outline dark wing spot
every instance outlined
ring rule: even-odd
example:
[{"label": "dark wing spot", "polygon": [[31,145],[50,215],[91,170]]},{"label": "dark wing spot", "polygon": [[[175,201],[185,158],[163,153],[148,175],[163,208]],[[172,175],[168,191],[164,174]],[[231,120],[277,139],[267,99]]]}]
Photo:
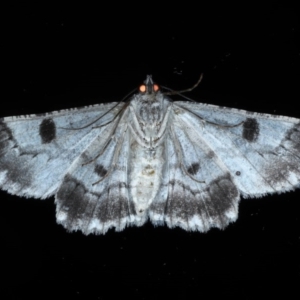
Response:
[{"label": "dark wing spot", "polygon": [[239,176],[241,175],[241,172],[240,171],[236,171],[236,175]]},{"label": "dark wing spot", "polygon": [[209,151],[207,155],[208,158],[211,159],[215,157],[215,153],[213,151]]},{"label": "dark wing spot", "polygon": [[253,142],[257,140],[259,133],[259,125],[256,119],[252,118],[247,118],[243,124],[243,138],[250,142]]},{"label": "dark wing spot", "polygon": [[198,163],[193,163],[187,170],[188,173],[192,175],[198,174],[196,173],[198,172],[200,168],[200,164]]},{"label": "dark wing spot", "polygon": [[52,142],[55,139],[56,135],[56,127],[54,122],[51,118],[47,118],[42,121],[40,125],[39,131],[42,141],[43,144]]},{"label": "dark wing spot", "polygon": [[103,165],[101,165],[97,164],[95,167],[94,172],[100,177],[104,177],[107,173],[108,172],[107,169],[105,169]]}]

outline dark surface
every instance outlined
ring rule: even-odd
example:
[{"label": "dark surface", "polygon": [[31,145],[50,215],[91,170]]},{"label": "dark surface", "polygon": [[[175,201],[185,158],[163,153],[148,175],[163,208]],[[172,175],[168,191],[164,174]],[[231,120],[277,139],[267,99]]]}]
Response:
[{"label": "dark surface", "polygon": [[[156,82],[175,90],[191,87],[203,72],[203,81],[197,89],[186,95],[198,101],[255,111],[296,117],[300,118],[299,100],[300,60],[300,36],[299,13],[295,8],[284,4],[236,5],[205,5],[163,8],[149,2],[143,7],[122,7],[118,4],[108,7],[69,6],[43,7],[16,6],[5,12],[4,34],[2,40],[2,59],[6,66],[2,71],[6,79],[2,88],[1,116],[37,113],[109,101],[118,101],[151,74]],[[1,286],[3,299],[112,299],[117,296],[144,299],[177,297],[181,299],[225,297],[254,298],[263,292],[270,296],[284,294],[286,300],[296,288],[300,275],[300,189],[294,192],[241,201],[238,221],[223,231],[214,229],[205,234],[186,232],[180,229],[155,228],[150,224],[137,228],[129,228],[117,234],[112,230],[103,236],[85,236],[80,233],[68,233],[55,222],[55,208],[53,197],[45,201],[15,197],[1,191]]]}]

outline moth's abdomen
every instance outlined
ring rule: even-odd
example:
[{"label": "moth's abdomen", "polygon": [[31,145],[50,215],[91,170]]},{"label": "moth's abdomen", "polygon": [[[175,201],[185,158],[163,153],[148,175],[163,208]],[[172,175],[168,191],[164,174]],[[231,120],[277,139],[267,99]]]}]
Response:
[{"label": "moth's abdomen", "polygon": [[145,214],[150,205],[154,199],[157,193],[160,186],[162,170],[164,162],[162,158],[163,156],[163,147],[161,146],[155,148],[150,150],[140,146],[137,142],[133,142],[131,146],[130,171],[130,196],[134,202],[136,213],[141,216]]}]

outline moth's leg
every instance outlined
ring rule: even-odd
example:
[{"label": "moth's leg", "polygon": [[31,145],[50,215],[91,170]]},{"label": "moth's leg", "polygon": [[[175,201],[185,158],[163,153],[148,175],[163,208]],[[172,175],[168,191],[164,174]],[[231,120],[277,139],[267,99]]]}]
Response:
[{"label": "moth's leg", "polygon": [[129,125],[132,132],[139,144],[147,148],[153,148],[159,146],[163,141],[162,137],[163,137],[166,131],[168,122],[170,117],[170,113],[172,108],[173,107],[169,106],[165,115],[160,125],[159,124],[159,129],[158,133],[154,136],[146,137],[144,132],[141,129],[141,127],[137,117],[132,107],[130,107],[130,110],[132,118],[130,118],[133,122],[133,123]]},{"label": "moth's leg", "polygon": [[[111,133],[109,134],[110,138],[108,138],[104,146],[98,155],[92,159],[84,163],[83,165],[85,165],[93,162],[99,157],[103,154],[107,147],[113,139],[114,139],[116,130],[118,127],[122,119],[126,117],[126,114],[123,114],[114,125],[111,130]],[[92,128],[94,129],[98,128],[96,127]]]},{"label": "moth's leg", "polygon": [[160,145],[162,143],[163,139],[161,139],[165,134],[167,127],[170,116],[171,109],[173,109],[173,107],[171,106],[169,106],[165,115],[160,125],[160,128],[154,140],[154,142],[153,146],[156,147]]},{"label": "moth's leg", "polygon": [[129,127],[137,142],[142,146],[146,148],[151,148],[151,139],[149,140],[147,140],[145,134],[141,129],[141,127],[137,117],[132,107],[130,105],[130,114],[129,118],[132,122],[129,123]]},{"label": "moth's leg", "polygon": [[112,135],[107,141],[106,143],[100,152],[100,153],[95,156],[95,157],[88,161],[82,164],[82,166],[92,163],[104,153],[107,147],[114,138],[114,135]]},{"label": "moth's leg", "polygon": [[145,134],[141,129],[141,127],[135,112],[132,106],[130,106],[130,111],[132,118],[131,118],[133,122],[134,128],[136,131],[136,133],[138,136],[139,134],[142,139],[145,139]]},{"label": "moth's leg", "polygon": [[139,136],[139,135],[135,130],[133,126],[129,123],[128,126],[130,129],[135,139],[138,143],[140,145],[146,148],[150,148],[150,144],[145,142],[145,139]]},{"label": "moth's leg", "polygon": [[[154,142],[162,137],[155,138],[157,137],[155,136],[148,136],[148,138],[141,128],[140,121],[139,123],[138,118],[133,108],[131,107],[130,106],[130,111],[131,115],[129,119],[133,122],[129,125],[131,130],[139,144],[147,148],[153,148],[157,146],[157,143]],[[164,123],[166,124],[168,117],[167,119],[165,115],[165,121]],[[165,131],[166,125],[163,126],[165,126],[165,127],[163,131]]]}]

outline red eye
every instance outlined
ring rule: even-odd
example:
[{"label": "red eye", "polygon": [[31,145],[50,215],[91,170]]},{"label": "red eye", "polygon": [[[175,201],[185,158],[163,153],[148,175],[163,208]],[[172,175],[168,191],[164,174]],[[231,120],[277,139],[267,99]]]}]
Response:
[{"label": "red eye", "polygon": [[156,84],[153,85],[153,89],[156,93],[159,89],[159,86]]},{"label": "red eye", "polygon": [[146,86],[145,85],[141,85],[139,88],[139,90],[140,92],[145,93],[146,91]]}]

